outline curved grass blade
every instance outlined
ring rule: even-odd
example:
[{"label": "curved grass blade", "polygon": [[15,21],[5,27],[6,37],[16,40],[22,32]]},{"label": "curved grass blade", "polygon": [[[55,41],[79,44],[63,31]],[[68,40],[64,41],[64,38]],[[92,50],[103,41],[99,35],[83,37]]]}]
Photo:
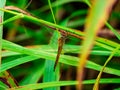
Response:
[{"label": "curved grass blade", "polygon": [[98,75],[95,83],[93,87],[93,90],[99,90],[99,83],[102,73],[105,68],[107,64],[112,58],[115,53],[116,52],[117,52],[120,47],[120,46],[116,48],[111,54],[108,58],[100,71]]}]

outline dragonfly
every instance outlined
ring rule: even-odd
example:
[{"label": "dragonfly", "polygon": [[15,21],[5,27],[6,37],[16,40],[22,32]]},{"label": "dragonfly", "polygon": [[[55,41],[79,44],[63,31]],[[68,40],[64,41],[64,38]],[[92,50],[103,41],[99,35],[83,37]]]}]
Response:
[{"label": "dragonfly", "polygon": [[[59,39],[58,40],[58,47],[57,54],[54,66],[54,70],[55,70],[60,58],[60,56],[62,52],[62,50],[68,35],[70,35],[80,39],[82,39],[84,38],[77,35],[71,33],[61,30],[59,30],[59,31],[61,35]],[[55,29],[54,28],[54,30],[55,30]]]},{"label": "dragonfly", "polygon": [[55,71],[57,65],[59,61],[60,55],[62,51],[63,46],[65,42],[67,36],[67,32],[63,31],[59,32],[61,33],[61,35],[59,39],[58,40],[58,49],[56,58],[54,68]]}]

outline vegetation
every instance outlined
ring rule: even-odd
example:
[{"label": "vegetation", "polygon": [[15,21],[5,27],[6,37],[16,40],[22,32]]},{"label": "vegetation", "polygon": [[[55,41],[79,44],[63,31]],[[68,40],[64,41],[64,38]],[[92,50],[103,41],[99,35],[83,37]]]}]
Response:
[{"label": "vegetation", "polygon": [[[0,52],[1,56],[0,77],[0,90],[32,90],[36,89],[51,90],[84,90],[119,90],[120,78],[119,79],[120,74],[119,65],[120,47],[119,43],[120,38],[119,31],[119,20],[120,16],[119,9],[120,9],[119,5],[120,1],[112,0],[59,0],[13,0],[0,0]],[[55,60],[58,56],[58,62]],[[59,50],[62,49],[62,51]]]}]

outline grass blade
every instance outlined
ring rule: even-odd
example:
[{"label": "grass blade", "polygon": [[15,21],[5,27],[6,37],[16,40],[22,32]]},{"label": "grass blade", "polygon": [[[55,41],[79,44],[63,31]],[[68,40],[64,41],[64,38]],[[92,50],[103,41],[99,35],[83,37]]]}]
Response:
[{"label": "grass blade", "polygon": [[81,51],[82,53],[80,56],[79,65],[77,73],[77,80],[79,81],[78,90],[81,90],[82,86],[81,81],[82,83],[83,75],[84,67],[86,63],[87,58],[89,55],[91,49],[94,43],[94,41],[97,35],[98,30],[100,30],[103,25],[104,25],[107,18],[108,18],[109,12],[110,9],[115,2],[115,0],[110,0],[112,1],[105,0],[104,2],[100,0],[95,0],[91,9],[90,8],[90,12],[87,19],[85,26],[85,38],[83,42],[83,46]]},{"label": "grass blade", "polygon": [[[2,45],[2,40],[3,30],[3,26],[1,24],[0,29],[0,68],[1,66],[1,57],[2,51],[1,53]],[[4,15],[4,11],[0,11],[0,25],[3,21]],[[0,0],[0,8],[4,8],[6,1],[7,0]]]},{"label": "grass blade", "polygon": [[[12,89],[19,90],[23,90],[36,89],[41,89],[50,87],[63,86],[68,86],[69,84],[69,86],[73,85],[77,85],[78,83],[78,81],[60,81],[56,82],[48,82],[44,83],[32,84],[27,85],[18,87],[19,88],[11,88],[6,90],[14,90]],[[119,85],[120,81],[120,78],[107,78],[109,79],[105,78],[107,79],[101,79],[100,82],[101,84],[105,84],[112,83],[110,84],[118,83]],[[83,81],[83,84],[94,84],[95,80],[95,79],[91,80],[87,80]]]},{"label": "grass blade", "polygon": [[[59,77],[59,73],[55,72],[54,71],[54,61],[48,60],[46,60],[45,65],[45,70],[43,80],[43,82],[46,82],[57,81]],[[49,7],[51,11],[54,23],[57,24],[56,21],[53,11],[51,4],[51,2],[52,1],[48,0]],[[55,41],[58,39],[56,38],[52,38],[56,36],[54,35],[58,33],[58,31],[54,31],[54,33],[51,39],[49,44],[52,46],[54,44],[53,40],[56,39]],[[43,90],[57,90],[58,87],[52,87],[50,88],[46,88]],[[56,28],[56,30],[57,30],[57,29]],[[49,73],[49,74],[48,75],[48,73]]]},{"label": "grass blade", "polygon": [[[29,57],[31,58],[29,59],[26,59],[26,62],[24,59],[22,62],[22,59],[20,63],[19,61],[19,65],[22,63],[29,62],[29,60],[32,59],[34,60],[40,58],[44,58],[50,60],[55,60],[56,54],[52,53],[45,52],[41,50],[38,51],[36,50],[26,48],[13,43],[5,40],[2,40],[3,42],[2,41],[3,45],[3,49],[4,49],[12,51],[23,54],[30,55]],[[61,55],[60,62],[65,64],[74,66],[78,66],[78,58],[76,57],[64,55]],[[87,63],[86,67],[92,69],[100,71],[102,67],[102,66],[99,65],[93,62],[89,61],[87,61]],[[105,68],[104,72],[105,72],[116,75],[120,76],[120,70],[109,68]],[[3,67],[2,65],[1,71],[5,71],[3,69]],[[7,68],[12,66],[5,65],[9,67],[5,67]],[[13,62],[11,63],[16,63],[16,60]]]},{"label": "grass blade", "polygon": [[105,68],[107,64],[112,58],[115,53],[116,52],[117,52],[120,47],[117,47],[111,54],[108,58],[103,66],[103,67],[99,73],[97,77],[96,81],[94,85],[93,90],[99,90],[99,83],[102,73]]}]

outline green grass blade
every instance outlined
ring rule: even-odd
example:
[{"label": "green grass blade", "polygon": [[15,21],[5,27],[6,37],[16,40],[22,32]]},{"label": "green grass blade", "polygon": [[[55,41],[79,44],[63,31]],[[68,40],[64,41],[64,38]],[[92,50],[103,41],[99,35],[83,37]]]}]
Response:
[{"label": "green grass blade", "polygon": [[22,15],[17,15],[13,17],[8,19],[1,23],[0,22],[0,26],[10,22],[16,20],[23,17],[20,16]]},{"label": "green grass blade", "polygon": [[[23,90],[36,89],[41,89],[50,87],[61,86],[68,86],[69,84],[69,86],[73,85],[77,85],[79,83],[76,81],[60,81],[56,82],[48,82],[44,83],[32,84],[27,85],[23,86],[19,87],[21,88],[16,88],[6,89],[9,90],[13,90],[11,89],[19,90]],[[112,83],[110,84],[118,83],[119,85],[120,81],[120,78],[107,78],[109,79],[105,78],[107,79],[101,79],[100,82],[101,84],[105,84]],[[83,81],[83,84],[94,84],[95,80],[95,79],[91,80],[87,80]]]},{"label": "green grass blade", "polygon": [[8,86],[4,84],[4,83],[0,81],[0,90],[5,90],[9,87]]},{"label": "green grass blade", "polygon": [[[3,30],[3,26],[0,26],[0,69],[1,67],[1,57],[2,51],[1,53],[2,46],[2,42]],[[0,11],[0,23],[4,22],[3,21],[4,15],[4,11]],[[0,8],[4,8],[6,1],[7,0],[0,0]]]},{"label": "green grass blade", "polygon": [[120,40],[120,35],[111,25],[107,22],[106,21],[106,26],[114,33],[119,40]]},{"label": "green grass blade", "polygon": [[[44,58],[50,60],[55,60],[56,54],[46,52],[39,50],[39,51],[26,48],[13,43],[5,40],[3,40],[2,44],[3,42],[3,49],[9,50],[12,51],[23,54],[30,55],[29,57],[37,59],[40,58]],[[64,55],[61,55],[60,62],[66,64],[74,66],[78,66],[78,58],[76,57]],[[86,67],[92,69],[100,71],[102,67],[102,66],[99,65],[94,63],[95,62],[87,61],[87,63]],[[116,75],[120,76],[120,70],[109,68],[105,68],[104,72],[105,72]],[[2,66],[1,70],[4,71]],[[20,64],[23,63],[23,62],[24,61],[20,62]],[[26,62],[28,61],[23,60],[25,61],[24,62]],[[28,58],[27,60],[29,60]]]},{"label": "green grass blade", "polygon": [[115,53],[116,52],[117,52],[120,47],[120,46],[116,48],[111,54],[108,58],[103,66],[103,67],[100,71],[98,75],[95,83],[93,87],[93,90],[99,90],[99,83],[102,73],[105,68],[107,64],[112,58]]},{"label": "green grass blade", "polygon": [[[107,50],[103,48],[100,48],[102,47],[105,45],[103,45],[100,47],[98,48],[93,48],[92,52],[91,50],[91,55],[95,55],[104,56],[108,56],[112,53],[110,52],[115,48],[111,48],[110,46],[109,50]],[[79,52],[79,50],[81,47],[82,46],[74,45],[64,45],[64,53],[70,53],[77,54],[82,52]],[[51,52],[52,53],[58,50],[56,49],[58,48],[54,48],[54,51],[53,48],[52,49],[51,45],[42,45],[41,47],[41,44],[39,48],[36,49],[39,50],[46,51],[50,53]],[[2,53],[2,57],[14,56],[15,55],[20,55],[21,53],[14,52],[10,51],[3,51]],[[113,55],[119,57],[120,55],[118,52],[120,51],[117,52]],[[35,48],[34,50],[36,50]]]},{"label": "green grass blade", "polygon": [[[43,82],[48,82],[55,81],[59,80],[57,78],[59,77],[59,73],[54,72],[54,61],[48,60],[46,60],[45,65],[45,69],[44,73]],[[51,1],[49,0],[48,1],[49,7],[51,11],[54,23],[56,24],[56,21],[53,11],[51,4]],[[52,38],[56,36],[54,35],[58,33],[58,31],[54,31],[54,33],[50,41],[50,43],[51,46],[55,43],[52,41],[58,38]],[[46,88],[43,90],[57,90],[58,87],[53,87],[51,88]],[[57,29],[56,28],[56,30],[57,30]]]},{"label": "green grass blade", "polygon": [[20,58],[7,62],[3,64],[2,65],[1,72],[9,69],[24,63],[38,59],[38,57],[29,56],[25,56],[25,57]]}]

